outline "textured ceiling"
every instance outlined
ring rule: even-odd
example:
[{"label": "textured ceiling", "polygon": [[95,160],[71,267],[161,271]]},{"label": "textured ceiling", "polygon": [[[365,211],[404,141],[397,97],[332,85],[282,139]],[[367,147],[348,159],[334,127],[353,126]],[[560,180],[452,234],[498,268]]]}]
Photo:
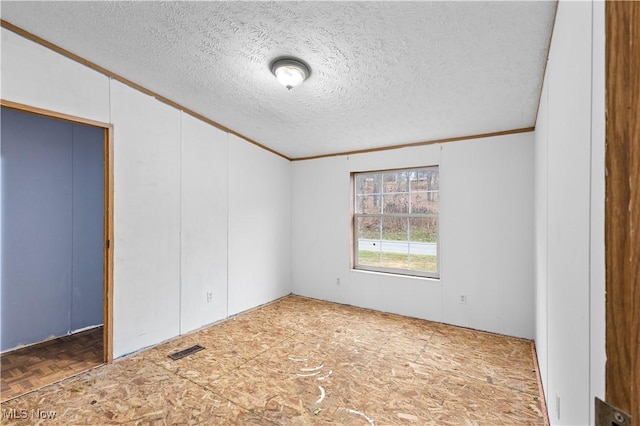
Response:
[{"label": "textured ceiling", "polygon": [[[2,1],[1,18],[290,157],[294,158],[530,127],[534,124],[547,53],[556,2],[15,2]],[[313,75],[302,85],[288,92],[272,75],[268,66],[275,57],[292,55],[309,63]]]}]

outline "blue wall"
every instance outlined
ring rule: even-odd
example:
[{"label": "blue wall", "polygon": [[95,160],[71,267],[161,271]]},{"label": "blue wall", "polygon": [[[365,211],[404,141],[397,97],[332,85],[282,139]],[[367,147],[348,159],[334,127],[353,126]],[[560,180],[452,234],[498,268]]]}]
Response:
[{"label": "blue wall", "polygon": [[2,205],[1,340],[0,346],[2,351],[64,335],[85,327],[102,324],[103,194],[103,130],[3,108],[1,112]]},{"label": "blue wall", "polygon": [[104,178],[103,150],[104,130],[93,127],[77,125],[73,125],[73,203],[72,279],[71,326],[72,331],[103,323],[103,249],[104,232],[103,228]]}]

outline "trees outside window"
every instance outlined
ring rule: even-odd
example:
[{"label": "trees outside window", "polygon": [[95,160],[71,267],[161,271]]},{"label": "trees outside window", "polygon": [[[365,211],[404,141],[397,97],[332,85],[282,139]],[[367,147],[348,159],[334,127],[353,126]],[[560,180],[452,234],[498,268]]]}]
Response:
[{"label": "trees outside window", "polygon": [[438,256],[439,182],[439,170],[437,166],[419,168],[357,173],[353,174],[354,213],[353,211],[354,267],[358,269],[439,278]]}]

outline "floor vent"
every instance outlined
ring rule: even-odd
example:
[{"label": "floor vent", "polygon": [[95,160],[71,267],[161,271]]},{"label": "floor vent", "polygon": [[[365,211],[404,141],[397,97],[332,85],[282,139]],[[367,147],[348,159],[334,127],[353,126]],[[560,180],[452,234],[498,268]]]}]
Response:
[{"label": "floor vent", "polygon": [[171,359],[176,360],[180,359],[193,354],[204,349],[206,349],[205,348],[199,345],[195,345],[180,351],[168,355]]}]

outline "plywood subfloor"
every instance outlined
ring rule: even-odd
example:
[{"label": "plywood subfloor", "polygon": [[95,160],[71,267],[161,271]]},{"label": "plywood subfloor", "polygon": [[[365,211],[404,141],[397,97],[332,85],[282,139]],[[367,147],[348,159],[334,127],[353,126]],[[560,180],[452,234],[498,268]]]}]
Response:
[{"label": "plywood subfloor", "polygon": [[1,372],[1,387],[0,400],[4,402],[23,394],[41,388],[97,366],[103,363],[103,327],[98,327],[89,330],[5,353],[0,356]]},{"label": "plywood subfloor", "polygon": [[[544,425],[546,414],[541,403],[531,341],[523,340],[294,296],[290,296],[215,325],[176,339],[3,404],[3,412],[56,412],[56,419],[45,424],[209,424],[304,425],[315,424],[368,425],[418,424],[457,425],[493,424]],[[175,362],[167,355],[198,343],[207,349]],[[6,425],[15,422],[5,417]]]}]

